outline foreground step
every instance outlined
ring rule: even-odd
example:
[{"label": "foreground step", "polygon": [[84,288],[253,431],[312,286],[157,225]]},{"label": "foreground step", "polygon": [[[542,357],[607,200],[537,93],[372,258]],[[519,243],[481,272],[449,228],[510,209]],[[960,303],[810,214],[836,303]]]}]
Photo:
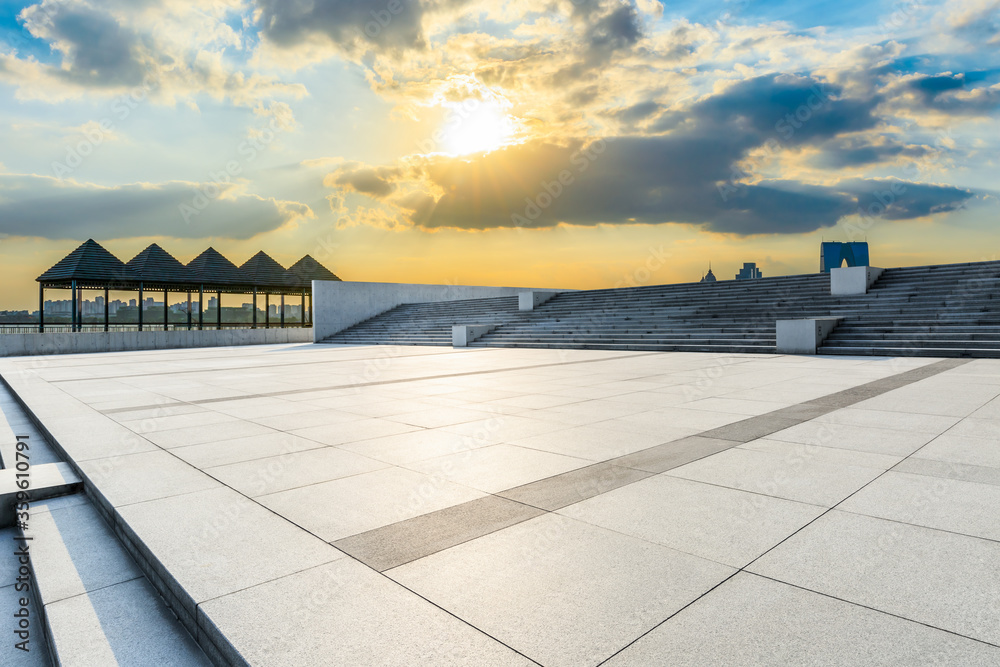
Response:
[{"label": "foreground step", "polygon": [[56,665],[88,666],[211,667],[211,663],[150,584],[126,550],[85,495],[76,494],[32,504],[28,530],[18,534],[30,538],[31,566],[37,604],[41,605],[52,663]]}]

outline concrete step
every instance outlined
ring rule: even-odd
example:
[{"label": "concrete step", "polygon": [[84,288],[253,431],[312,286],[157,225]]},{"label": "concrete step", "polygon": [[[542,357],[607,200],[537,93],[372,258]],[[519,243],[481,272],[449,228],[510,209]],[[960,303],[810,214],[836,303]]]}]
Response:
[{"label": "concrete step", "polygon": [[33,503],[27,528],[18,530],[18,536],[25,539],[28,548],[36,609],[41,611],[35,622],[44,621],[44,635],[54,665],[100,665],[208,667],[212,664],[148,581],[87,496],[79,494]]}]

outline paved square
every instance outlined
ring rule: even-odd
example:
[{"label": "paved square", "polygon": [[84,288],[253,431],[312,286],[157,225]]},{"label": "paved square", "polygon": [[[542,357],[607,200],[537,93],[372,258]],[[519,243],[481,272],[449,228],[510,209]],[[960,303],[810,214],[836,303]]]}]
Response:
[{"label": "paved square", "polygon": [[[36,521],[97,523],[95,530],[65,532],[76,541],[124,539],[144,572],[118,573],[85,559],[75,564],[84,580],[109,581],[108,603],[142,605],[154,587],[172,601],[195,638],[237,664],[468,665],[620,666],[633,665],[1000,665],[1000,361],[511,349],[289,345],[0,359],[0,372],[86,479],[88,494],[115,525],[102,529],[99,513],[68,505]],[[56,578],[46,595],[72,595],[77,580]],[[53,568],[66,559],[58,553],[38,565]],[[68,600],[60,614],[78,613]]]}]

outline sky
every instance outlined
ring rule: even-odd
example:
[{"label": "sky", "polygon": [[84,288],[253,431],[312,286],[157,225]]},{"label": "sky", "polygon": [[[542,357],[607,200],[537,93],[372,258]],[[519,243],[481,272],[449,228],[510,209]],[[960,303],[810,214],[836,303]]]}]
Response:
[{"label": "sky", "polygon": [[695,281],[711,266],[720,279],[732,278],[743,262],[756,262],[766,276],[817,272],[820,241],[869,241],[873,265],[888,267],[1000,258],[1000,123],[1000,0],[732,1],[577,0],[0,0],[0,310],[37,308],[37,276],[90,237],[126,261],[154,241],[185,263],[210,245],[240,264],[262,248],[286,267],[308,253],[345,280],[584,288]]}]

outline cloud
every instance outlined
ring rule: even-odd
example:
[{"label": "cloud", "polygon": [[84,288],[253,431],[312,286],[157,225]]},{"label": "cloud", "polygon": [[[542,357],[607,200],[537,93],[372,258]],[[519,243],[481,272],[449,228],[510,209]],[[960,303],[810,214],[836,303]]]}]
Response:
[{"label": "cloud", "polygon": [[[311,209],[303,204],[246,194],[233,184],[218,186],[179,181],[154,184],[139,183],[110,187],[34,175],[0,174],[0,217],[3,232],[15,236],[62,239],[92,236],[112,239],[151,236],[169,236],[177,238],[201,238],[214,237],[246,239],[313,216]],[[211,199],[196,199],[199,192],[218,195]],[[188,222],[183,207],[190,207],[194,212],[187,212]]]},{"label": "cloud", "polygon": [[32,36],[47,43],[61,62],[53,65],[14,53],[0,54],[0,80],[18,86],[17,97],[57,102],[96,93],[111,96],[139,89],[160,103],[172,104],[179,98],[189,100],[202,93],[245,106],[255,106],[261,99],[279,96],[299,98],[306,94],[302,85],[281,83],[274,78],[256,73],[246,74],[233,68],[225,50],[241,46],[241,38],[226,22],[241,5],[223,0],[199,4],[196,13],[190,3],[177,0],[146,0],[138,4],[111,0],[97,4],[88,0],[44,0],[21,11],[19,19]]},{"label": "cloud", "polygon": [[822,145],[822,151],[813,160],[814,164],[827,169],[835,169],[852,168],[895,161],[903,158],[912,160],[928,156],[934,152],[931,147],[920,145],[906,145],[884,138],[873,138],[865,136],[855,136],[833,140]]},{"label": "cloud", "polygon": [[922,106],[937,111],[955,115],[988,115],[1000,109],[1000,84],[989,86],[974,86],[978,82],[997,78],[997,72],[969,72],[953,74],[949,72],[932,76],[918,75],[905,80],[905,85],[916,93]]},{"label": "cloud", "polygon": [[308,2],[281,0],[256,0],[256,21],[265,40],[271,45],[280,49],[295,50],[305,45],[330,47],[343,53],[360,54],[370,49],[382,52],[399,52],[411,49],[422,49],[426,46],[422,22],[428,3],[423,0],[312,0]]},{"label": "cloud", "polygon": [[[621,137],[612,141],[576,142],[562,146],[535,141],[464,160],[435,155],[410,172],[399,171],[398,181],[380,180],[378,196],[413,226],[428,230],[447,228],[478,230],[506,227],[545,228],[565,223],[575,225],[684,223],[712,231],[742,235],[808,232],[833,225],[857,211],[867,198],[891,186],[890,182],[855,180],[841,184],[816,185],[786,180],[763,180],[720,191],[734,162],[742,153],[742,146],[723,137],[666,137]],[[969,190],[908,182],[884,215],[892,219],[909,219],[956,209],[973,196]],[[342,174],[326,181],[332,187],[348,181]],[[355,177],[371,170],[356,169],[350,172]],[[422,180],[422,191],[411,186]]]}]

